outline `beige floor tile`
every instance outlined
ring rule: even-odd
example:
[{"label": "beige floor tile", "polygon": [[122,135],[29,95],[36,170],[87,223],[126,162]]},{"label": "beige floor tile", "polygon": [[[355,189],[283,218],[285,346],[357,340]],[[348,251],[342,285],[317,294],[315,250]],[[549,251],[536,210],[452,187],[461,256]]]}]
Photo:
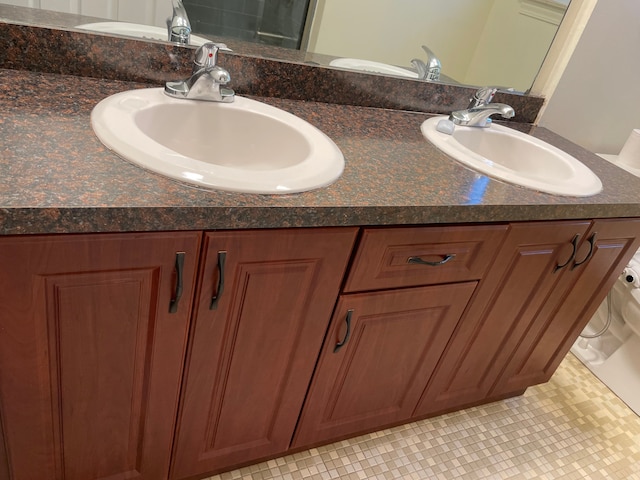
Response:
[{"label": "beige floor tile", "polygon": [[504,479],[569,480],[640,480],[640,419],[570,353],[549,383],[531,388],[522,396],[370,434],[212,477],[209,480],[328,480],[332,479],[351,480],[500,480]]}]

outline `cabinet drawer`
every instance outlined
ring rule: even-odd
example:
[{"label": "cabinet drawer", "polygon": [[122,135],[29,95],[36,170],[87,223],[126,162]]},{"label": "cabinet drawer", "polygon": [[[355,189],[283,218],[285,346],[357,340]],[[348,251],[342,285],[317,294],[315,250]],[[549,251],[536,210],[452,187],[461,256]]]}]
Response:
[{"label": "cabinet drawer", "polygon": [[490,226],[459,226],[365,229],[344,289],[345,292],[352,292],[445,283],[480,279],[492,261],[505,236],[508,225],[492,225]]}]

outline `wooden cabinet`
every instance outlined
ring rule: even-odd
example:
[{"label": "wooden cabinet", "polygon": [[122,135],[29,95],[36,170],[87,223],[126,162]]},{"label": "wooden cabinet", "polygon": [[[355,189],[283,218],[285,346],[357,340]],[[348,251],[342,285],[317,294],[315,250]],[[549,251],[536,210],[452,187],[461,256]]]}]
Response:
[{"label": "wooden cabinet", "polygon": [[481,225],[364,229],[348,270],[359,228],[296,229],[223,232],[148,233],[3,237],[0,246],[0,478],[14,480],[154,480],[195,478],[283,454],[291,449],[320,444],[415,419],[524,392],[528,386],[548,380],[629,259],[640,246],[640,219],[617,219]]},{"label": "wooden cabinet", "polygon": [[507,362],[501,375],[492,392],[503,393],[548,381],[577,338],[621,273],[627,263],[640,246],[640,221],[597,220],[593,222],[573,260],[563,269],[564,283],[568,285],[565,289],[557,289],[552,292],[524,333],[520,337],[518,345]]},{"label": "wooden cabinet", "polygon": [[180,415],[178,422],[172,478],[177,479],[230,468],[235,465],[287,452],[355,239],[357,229],[289,230],[214,233],[206,234],[203,263],[200,275],[201,287],[197,299]]},{"label": "wooden cabinet", "polygon": [[344,295],[339,301],[300,420],[293,446],[301,447],[338,439],[408,420],[411,416],[426,384],[477,283],[467,282],[453,285],[414,288],[375,293]]},{"label": "wooden cabinet", "polygon": [[[80,235],[0,238],[0,403],[2,418],[0,440],[4,440],[7,458],[0,470],[5,469],[10,480],[66,480],[123,479],[157,480],[167,477],[173,434],[173,419],[176,412],[199,251],[200,233],[184,233]],[[170,313],[170,302],[176,299],[180,279],[182,296]],[[176,271],[176,258],[182,263],[180,276]]]},{"label": "wooden cabinet", "polygon": [[[347,294],[340,298],[299,423],[293,446],[301,447],[338,439],[405,421],[409,419],[478,282],[492,263],[507,230],[507,225],[485,225],[481,226],[439,226],[429,227],[364,229],[344,290],[348,292],[388,289],[383,291]],[[427,287],[407,288],[416,285],[432,285]]]},{"label": "wooden cabinet", "polygon": [[[528,386],[548,380],[627,262],[639,247],[640,221],[605,221],[548,222],[513,224],[497,258],[451,340],[415,412],[418,417],[454,409],[495,398],[521,393]],[[595,244],[590,251],[590,240]]]}]

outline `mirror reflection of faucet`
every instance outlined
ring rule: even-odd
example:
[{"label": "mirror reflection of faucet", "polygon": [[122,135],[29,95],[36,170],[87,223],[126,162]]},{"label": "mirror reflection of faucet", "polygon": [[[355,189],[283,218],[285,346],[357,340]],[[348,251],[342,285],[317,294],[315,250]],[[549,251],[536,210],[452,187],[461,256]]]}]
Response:
[{"label": "mirror reflection of faucet", "polygon": [[441,62],[429,48],[422,44],[422,48],[425,52],[427,56],[426,62],[419,59],[412,59],[411,63],[418,72],[418,78],[422,80],[433,81],[438,81],[440,78],[441,66]]},{"label": "mirror reflection of faucet", "polygon": [[453,111],[450,115],[448,119],[444,119],[439,122],[436,129],[442,133],[452,135],[456,125],[485,128],[490,127],[492,119],[489,117],[495,114],[500,114],[503,118],[508,119],[515,116],[515,111],[511,106],[501,103],[490,103],[498,89],[495,87],[483,87],[476,91],[473,97],[471,98],[467,109],[463,110]]},{"label": "mirror reflection of faucet", "polygon": [[[172,15],[166,19],[167,29],[167,35],[168,41],[178,45],[194,45],[201,46],[209,41],[204,38],[192,35],[192,30],[188,15],[182,0],[172,0]],[[223,43],[216,43],[219,50],[229,52],[233,51]]]},{"label": "mirror reflection of faucet", "polygon": [[184,7],[182,0],[172,0],[172,16],[167,19],[168,41],[182,45],[190,45],[191,25],[185,8]]}]

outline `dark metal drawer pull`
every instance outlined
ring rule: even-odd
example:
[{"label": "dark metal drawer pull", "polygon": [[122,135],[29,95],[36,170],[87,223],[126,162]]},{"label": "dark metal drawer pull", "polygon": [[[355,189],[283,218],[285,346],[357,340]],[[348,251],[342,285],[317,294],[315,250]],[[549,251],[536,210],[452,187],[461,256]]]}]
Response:
[{"label": "dark metal drawer pull", "polygon": [[210,310],[214,310],[217,309],[218,303],[221,296],[224,291],[225,275],[226,251],[219,251],[218,254],[217,271],[218,269],[218,282],[216,290],[212,296],[210,306]]},{"label": "dark metal drawer pull", "polygon": [[170,301],[169,310],[170,313],[176,313],[178,308],[178,304],[181,298],[183,291],[183,272],[184,264],[185,252],[177,252],[176,255],[175,265],[176,275],[176,284],[174,296]]},{"label": "dark metal drawer pull", "polygon": [[571,266],[571,270],[572,270],[590,260],[594,253],[594,249],[597,232],[595,232],[589,237],[588,242],[590,247],[587,256],[581,261],[576,261],[572,267]]},{"label": "dark metal drawer pull", "polygon": [[560,265],[560,264],[556,265],[553,271],[553,273],[555,273],[559,270],[566,267],[570,263],[574,260],[577,250],[577,246],[578,240],[580,236],[579,234],[576,234],[571,242],[572,246],[573,249],[570,257],[565,263]]},{"label": "dark metal drawer pull", "polygon": [[432,262],[426,261],[418,257],[409,257],[407,261],[408,264],[417,264],[431,266],[439,266],[444,264],[455,258],[456,254],[446,254],[441,261],[436,262]]},{"label": "dark metal drawer pull", "polygon": [[352,309],[351,309],[347,311],[346,319],[345,319],[347,327],[345,335],[342,341],[338,342],[335,346],[333,352],[334,353],[336,353],[346,344],[350,337],[351,331],[351,318],[354,310]]}]

